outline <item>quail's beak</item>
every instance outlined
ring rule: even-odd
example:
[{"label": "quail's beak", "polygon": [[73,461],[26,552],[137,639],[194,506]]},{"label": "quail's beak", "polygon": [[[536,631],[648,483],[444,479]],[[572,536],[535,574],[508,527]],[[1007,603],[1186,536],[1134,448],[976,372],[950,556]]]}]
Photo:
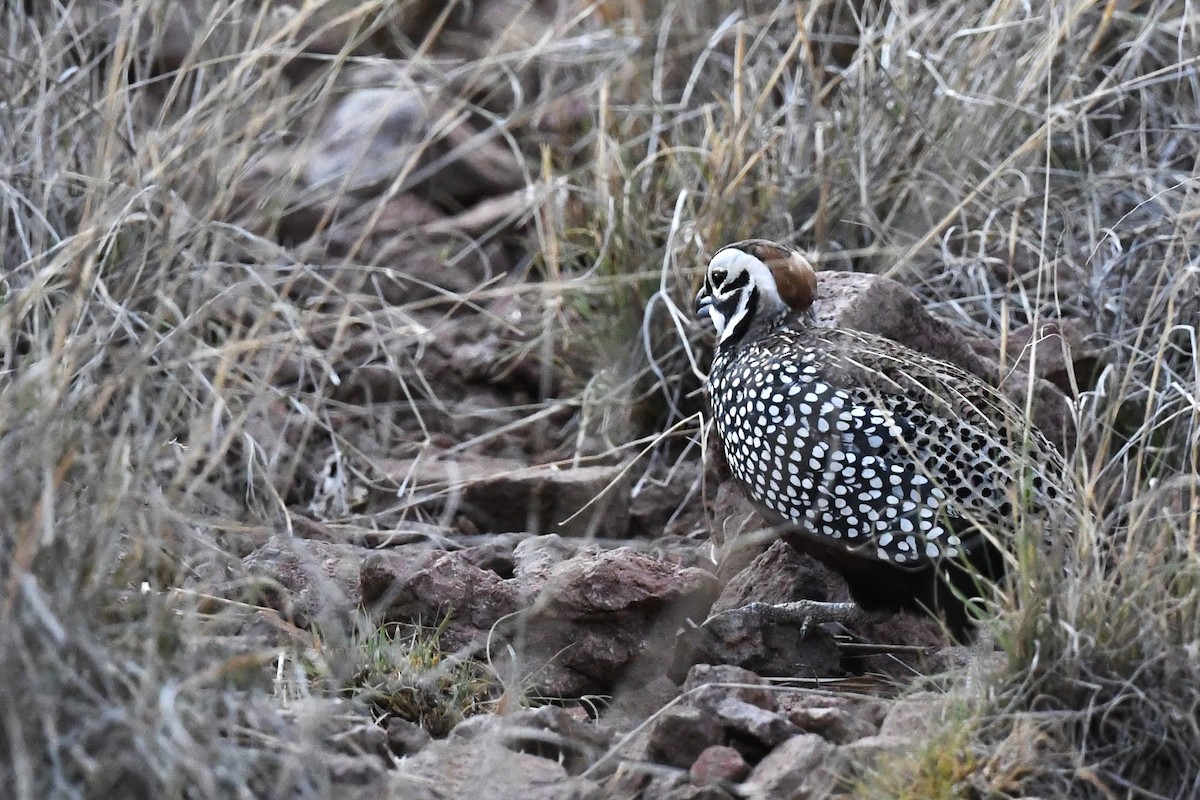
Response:
[{"label": "quail's beak", "polygon": [[695,302],[694,310],[697,317],[703,319],[708,315],[708,309],[712,306],[713,300],[712,295],[701,291],[697,296]]}]

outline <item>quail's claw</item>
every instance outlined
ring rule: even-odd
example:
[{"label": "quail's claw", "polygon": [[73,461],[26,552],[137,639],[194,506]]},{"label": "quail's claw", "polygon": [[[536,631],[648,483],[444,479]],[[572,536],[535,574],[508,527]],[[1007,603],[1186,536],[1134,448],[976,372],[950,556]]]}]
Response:
[{"label": "quail's claw", "polygon": [[869,611],[852,602],[827,602],[803,599],[786,603],[772,604],[757,601],[735,608],[723,610],[709,616],[700,627],[708,628],[715,619],[736,615],[743,617],[760,625],[766,622],[799,624],[801,639],[805,636],[813,625],[835,622],[846,624],[872,623],[885,620],[892,615],[885,611]]}]

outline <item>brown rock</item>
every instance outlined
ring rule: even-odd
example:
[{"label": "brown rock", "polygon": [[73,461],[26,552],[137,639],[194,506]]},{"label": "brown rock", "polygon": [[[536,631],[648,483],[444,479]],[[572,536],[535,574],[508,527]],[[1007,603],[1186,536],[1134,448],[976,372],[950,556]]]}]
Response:
[{"label": "brown rock", "polygon": [[836,783],[838,761],[835,747],[816,734],[802,734],[792,737],[776,748],[758,763],[741,787],[743,796],[752,800],[803,800],[821,795]]},{"label": "brown rock", "polygon": [[1082,320],[1069,318],[1027,325],[1010,331],[1004,343],[974,338],[970,339],[971,345],[980,356],[1002,363],[1006,370],[1025,375],[1032,374],[1047,380],[1069,397],[1079,388],[1088,388],[1099,360],[1100,349],[1087,340],[1088,328]]},{"label": "brown rock", "polygon": [[672,652],[659,643],[673,641],[673,634],[684,618],[704,612],[716,594],[715,578],[704,570],[684,567],[625,548],[578,555],[542,571],[518,572],[522,595],[534,604],[522,631],[521,656],[536,686],[545,694],[564,696],[610,691],[619,679],[642,683],[662,673]]},{"label": "brown rock", "polygon": [[844,654],[843,665],[850,672],[895,676],[899,678],[917,673],[927,675],[938,653],[945,647],[947,639],[940,620],[931,615],[918,610],[903,610],[877,622],[865,622],[849,627],[867,642],[886,643],[902,643],[906,649],[898,652],[881,645],[876,651],[855,651]]},{"label": "brown rock", "polygon": [[704,786],[704,785],[739,782],[749,774],[750,767],[740,753],[734,748],[722,745],[713,745],[704,749],[693,763],[689,771],[690,778],[693,784]]},{"label": "brown rock", "polygon": [[[712,519],[711,540],[717,551],[715,557],[718,563],[718,575],[725,582],[747,567],[776,540],[776,536],[764,533],[770,526],[761,516],[732,478],[727,469],[718,468],[710,483],[716,487],[711,506]],[[709,450],[715,459],[720,457],[720,447]]]},{"label": "brown rock", "polygon": [[515,565],[515,548],[518,542],[518,535],[500,535],[487,535],[487,541],[465,547],[460,551],[461,557],[469,563],[481,569],[495,573],[503,578],[510,578],[514,575]]},{"label": "brown rock", "polygon": [[701,478],[701,464],[699,459],[673,464],[671,473],[665,481],[652,480],[641,482],[637,495],[632,498],[630,512],[631,521],[630,536],[642,538],[670,537],[677,540],[690,534],[708,532],[709,526],[704,516],[703,504],[695,502],[695,490]]},{"label": "brown rock", "polygon": [[[476,486],[467,496],[475,507],[485,509],[496,518],[499,529],[527,530],[593,537],[621,537],[628,527],[629,485],[620,467],[592,466],[563,469],[539,466],[499,476]],[[523,508],[524,520],[510,511]]]},{"label": "brown rock", "polygon": [[702,627],[686,629],[673,666],[673,674],[679,674],[692,665],[698,663],[734,664],[768,676],[791,677],[827,676],[839,674],[840,655],[832,635],[815,625],[802,636],[795,625],[763,621],[750,615],[734,611],[711,619]]},{"label": "brown rock", "polygon": [[[762,620],[736,611],[750,601],[778,603],[806,596],[823,600],[828,571],[811,559],[798,554],[784,542],[778,540],[731,581],[713,607],[713,616],[703,627],[687,629],[673,668],[677,674],[695,663],[734,664],[760,674],[776,676],[805,676],[838,674],[840,657],[832,635],[815,625],[802,636],[795,624]],[[716,615],[725,609],[735,609],[727,613]]]},{"label": "brown rock", "polygon": [[1002,388],[1022,409],[1028,404],[1027,391],[1032,384],[1033,420],[1052,443],[1069,451],[1074,445],[1074,420],[1063,400],[1078,391],[1090,388],[1099,365],[1100,349],[1086,340],[1086,327],[1081,320],[1063,319],[1026,326],[1010,331],[1005,342],[970,338],[970,343],[976,352],[990,363],[996,365],[997,374],[1004,376]]},{"label": "brown rock", "polygon": [[588,619],[600,614],[644,613],[652,615],[681,600],[703,599],[715,592],[715,580],[711,574],[700,569],[683,567],[639,552],[631,548],[624,547],[593,554],[586,553],[571,558],[552,569],[545,585],[522,587],[527,593],[539,593],[538,603],[549,612],[563,618]]},{"label": "brown rock", "polygon": [[454,650],[483,642],[498,621],[518,610],[518,595],[515,583],[474,565],[460,552],[446,553],[421,549],[413,553],[403,549],[374,553],[361,564],[360,579],[363,602],[375,610],[383,612],[385,620],[433,625],[448,617],[440,644],[445,649]]},{"label": "brown rock", "polygon": [[742,607],[750,602],[781,603],[800,598],[819,600],[827,600],[826,587],[829,570],[811,557],[799,553],[769,530],[766,535],[772,540],[769,548],[730,580],[713,606],[711,613]]},{"label": "brown rock", "polygon": [[396,717],[392,717],[387,720],[386,729],[386,739],[389,750],[397,756],[410,756],[418,752],[432,741],[432,737],[425,729],[413,722]]},{"label": "brown rock", "polygon": [[975,354],[966,338],[957,328],[929,312],[920,298],[898,281],[878,275],[822,270],[818,275],[818,299],[815,308],[819,324],[842,328],[849,328],[886,337],[918,351],[954,364],[986,380],[994,380],[998,372],[989,370],[985,360]]},{"label": "brown rock", "polygon": [[676,705],[665,710],[656,718],[650,730],[649,752],[654,761],[685,769],[690,768],[703,751],[713,744],[725,744],[725,732],[723,727],[714,715],[705,710],[689,705]]},{"label": "brown rock", "polygon": [[337,626],[336,619],[347,620],[361,598],[357,578],[362,562],[371,552],[358,546],[307,540],[277,535],[244,559],[243,563],[249,573],[267,578],[284,591],[280,593],[264,586],[269,604],[291,617],[296,624],[304,626],[323,618],[330,622],[334,630]]}]

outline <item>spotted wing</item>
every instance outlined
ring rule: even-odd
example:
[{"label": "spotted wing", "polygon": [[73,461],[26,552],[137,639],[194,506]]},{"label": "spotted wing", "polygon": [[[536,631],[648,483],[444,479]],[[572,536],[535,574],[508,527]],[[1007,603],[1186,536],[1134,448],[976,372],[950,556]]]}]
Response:
[{"label": "spotted wing", "polygon": [[754,499],[784,519],[802,523],[808,534],[826,541],[835,540],[847,549],[897,565],[919,568],[933,558],[957,556],[960,543],[954,532],[945,525],[946,515],[954,513],[943,490],[923,471],[912,453],[920,430],[916,421],[861,391],[837,388],[806,371],[803,361],[797,366],[755,374],[731,387],[737,400],[732,413],[714,415],[732,471]]}]

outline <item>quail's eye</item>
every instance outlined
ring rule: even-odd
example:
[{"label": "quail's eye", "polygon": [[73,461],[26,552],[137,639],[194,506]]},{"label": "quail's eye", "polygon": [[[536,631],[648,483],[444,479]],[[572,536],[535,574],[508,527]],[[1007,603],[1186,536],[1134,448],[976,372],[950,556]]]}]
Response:
[{"label": "quail's eye", "polygon": [[722,269],[712,270],[710,277],[711,277],[711,283],[715,286],[720,286],[724,284],[727,274],[725,270]]}]

